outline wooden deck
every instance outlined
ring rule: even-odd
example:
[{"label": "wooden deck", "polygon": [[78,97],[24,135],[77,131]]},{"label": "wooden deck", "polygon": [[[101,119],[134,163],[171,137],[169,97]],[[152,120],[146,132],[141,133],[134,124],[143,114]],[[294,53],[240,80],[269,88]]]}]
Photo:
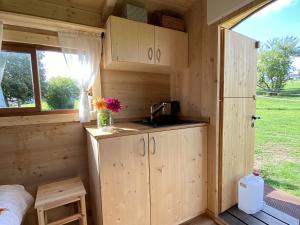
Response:
[{"label": "wooden deck", "polygon": [[283,191],[275,189],[267,185],[265,185],[265,190],[264,188],[265,195],[264,200],[266,204],[295,218],[299,219],[300,217],[300,198],[296,196],[294,196]]},{"label": "wooden deck", "polygon": [[293,217],[290,216],[269,206],[265,206],[263,210],[255,214],[249,215],[240,210],[239,210],[237,206],[236,206],[232,208],[221,214],[220,213],[219,219],[221,219],[225,224],[234,225],[288,225],[299,225],[299,221]]}]

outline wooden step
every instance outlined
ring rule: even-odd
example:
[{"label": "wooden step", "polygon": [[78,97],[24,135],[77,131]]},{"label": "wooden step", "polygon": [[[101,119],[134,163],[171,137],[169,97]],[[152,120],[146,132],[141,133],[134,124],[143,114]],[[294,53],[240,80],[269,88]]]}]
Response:
[{"label": "wooden step", "polygon": [[43,208],[45,211],[48,210],[58,207],[72,203],[79,202],[80,200],[80,198],[78,197],[74,198],[69,198],[61,200],[51,203],[45,204]]},{"label": "wooden step", "polygon": [[65,218],[63,219],[58,220],[54,222],[48,223],[48,225],[62,225],[78,220],[82,219],[82,215],[78,213],[78,214],[73,215]]}]

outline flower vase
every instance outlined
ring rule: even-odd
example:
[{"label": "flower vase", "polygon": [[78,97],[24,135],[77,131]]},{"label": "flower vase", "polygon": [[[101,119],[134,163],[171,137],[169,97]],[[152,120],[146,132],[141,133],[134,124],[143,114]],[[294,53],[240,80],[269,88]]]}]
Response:
[{"label": "flower vase", "polygon": [[112,115],[112,111],[110,110],[101,110],[97,112],[97,124],[98,128],[103,130],[104,131],[110,131],[112,128],[113,122]]}]

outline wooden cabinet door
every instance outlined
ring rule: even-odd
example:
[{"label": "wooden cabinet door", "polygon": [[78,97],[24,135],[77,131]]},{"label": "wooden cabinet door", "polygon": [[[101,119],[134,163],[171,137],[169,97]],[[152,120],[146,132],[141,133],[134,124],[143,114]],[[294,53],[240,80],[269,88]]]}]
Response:
[{"label": "wooden cabinet door", "polygon": [[149,185],[148,143],[148,134],[143,134],[141,135],[126,136],[117,138],[105,139],[99,141],[100,161],[100,170],[101,190],[102,202],[103,224],[108,225],[142,225],[150,225],[150,208]]},{"label": "wooden cabinet door", "polygon": [[206,158],[207,160],[207,137],[206,128],[197,127],[185,129],[160,132],[149,134],[150,179],[151,207],[151,225],[170,225],[179,224],[199,215],[205,211],[207,199],[206,193],[207,169]]},{"label": "wooden cabinet door", "polygon": [[154,36],[154,26],[152,25],[147,24],[139,23],[138,29],[139,37],[138,36],[139,42],[139,57],[138,62],[140,63],[153,64],[155,63],[155,59]]},{"label": "wooden cabinet door", "polygon": [[153,133],[149,134],[149,147],[150,169],[150,182],[151,204],[151,225],[172,225],[177,224],[181,221],[182,189],[181,183],[182,177],[182,169],[180,145],[180,134],[178,130],[171,130],[173,131],[168,131]]},{"label": "wooden cabinet door", "polygon": [[224,30],[223,36],[224,40],[224,90],[223,97],[252,97],[256,95],[257,54],[256,41],[250,38],[244,36],[238,33],[228,30]]},{"label": "wooden cabinet door", "polygon": [[117,17],[112,16],[110,19],[110,35],[111,41],[111,56],[113,61],[130,62],[139,62],[139,23],[129,20]]},{"label": "wooden cabinet door", "polygon": [[179,131],[180,133],[181,161],[182,169],[181,168],[182,178],[181,184],[182,188],[182,204],[181,221],[183,222],[195,217],[205,212],[207,205],[207,127],[196,127],[194,128],[183,129]]},{"label": "wooden cabinet door", "polygon": [[251,173],[253,169],[254,153],[254,139],[255,131],[252,125],[252,116],[255,115],[255,101],[251,98],[225,98],[223,104],[223,116],[222,147],[222,156],[221,166],[222,170],[221,179],[221,211],[223,212],[237,203],[238,198],[238,182],[240,178]]},{"label": "wooden cabinet door", "polygon": [[139,63],[154,64],[154,26],[152,25],[142,23],[112,16],[110,19],[110,30],[111,34],[106,36],[111,37],[112,53],[112,60],[116,61],[125,62]]},{"label": "wooden cabinet door", "polygon": [[169,29],[160,27],[155,27],[155,64],[167,66],[170,66],[183,68],[188,66],[188,34],[186,33]]}]

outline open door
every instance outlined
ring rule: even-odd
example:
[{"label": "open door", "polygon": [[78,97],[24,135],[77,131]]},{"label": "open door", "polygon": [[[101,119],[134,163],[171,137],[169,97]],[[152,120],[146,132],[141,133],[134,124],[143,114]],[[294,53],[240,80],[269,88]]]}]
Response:
[{"label": "open door", "polygon": [[221,75],[221,100],[220,115],[221,119],[220,140],[220,178],[219,182],[220,188],[220,198],[219,211],[223,212],[236,204],[238,200],[238,182],[240,178],[252,172],[254,160],[254,137],[255,133],[254,126],[256,103],[255,105],[256,85],[257,59],[257,42],[254,40],[232,31],[223,29],[221,39],[222,43]]}]

